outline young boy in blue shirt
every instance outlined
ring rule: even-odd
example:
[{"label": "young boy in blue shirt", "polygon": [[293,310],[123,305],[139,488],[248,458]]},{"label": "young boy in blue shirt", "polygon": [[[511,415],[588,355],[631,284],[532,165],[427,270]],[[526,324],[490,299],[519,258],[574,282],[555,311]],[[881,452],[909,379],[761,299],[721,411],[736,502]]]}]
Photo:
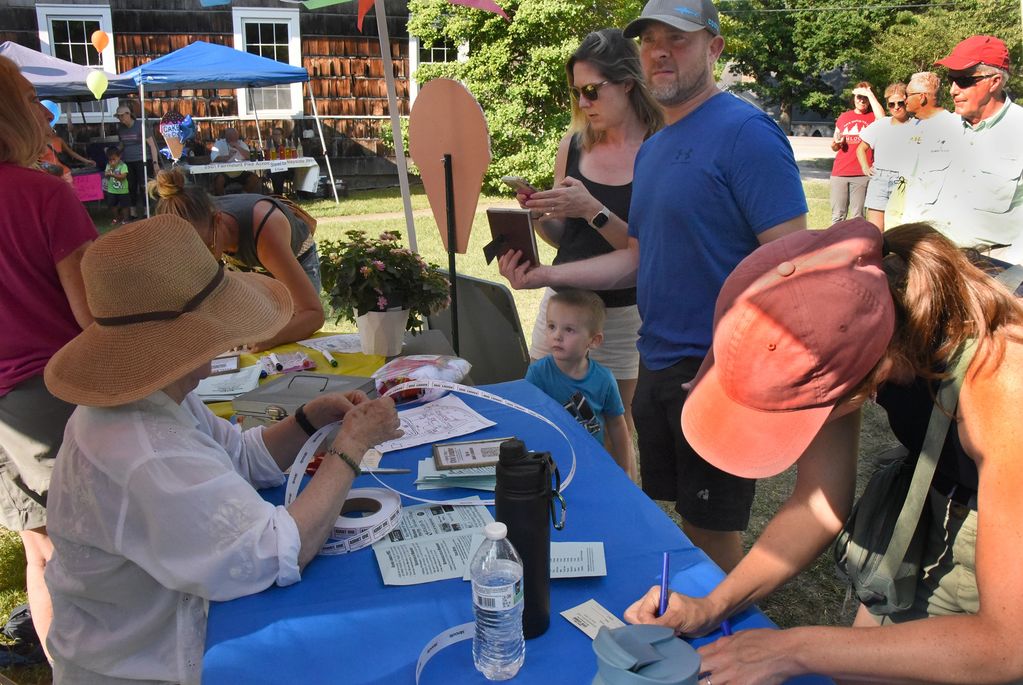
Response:
[{"label": "young boy in blue shirt", "polygon": [[546,317],[546,341],[552,354],[531,363],[525,378],[564,406],[601,444],[605,444],[618,465],[635,481],[636,468],[631,439],[624,416],[624,408],[616,382],[610,371],[588,357],[588,351],[603,342],[604,305],[600,298],[590,291],[567,289],[555,293],[549,300]]}]

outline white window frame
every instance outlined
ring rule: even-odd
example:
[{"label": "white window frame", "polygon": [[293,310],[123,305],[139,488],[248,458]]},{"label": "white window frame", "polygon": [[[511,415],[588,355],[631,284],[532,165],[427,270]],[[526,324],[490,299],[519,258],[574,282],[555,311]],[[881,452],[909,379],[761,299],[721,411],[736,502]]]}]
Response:
[{"label": "white window frame", "polygon": [[[293,66],[302,67],[300,24],[300,13],[298,9],[254,8],[248,7],[232,7],[234,42],[234,48],[245,53],[244,22],[251,19],[281,23],[288,23],[289,39],[288,43],[289,63]],[[258,118],[267,118],[301,116],[304,114],[302,89],[303,83],[290,83],[292,105],[291,109],[258,109]],[[248,93],[246,88],[236,89],[238,108],[238,115],[240,119],[248,120],[257,118],[254,114],[248,114]]]},{"label": "white window frame", "polygon": [[[420,47],[420,38],[409,34],[409,83],[410,105],[414,102],[418,94],[420,86],[419,82],[414,76],[421,65],[419,57]],[[467,62],[469,55],[469,42],[460,44],[457,51],[457,62]]]},{"label": "white window frame", "polygon": [[[113,34],[110,5],[79,5],[39,3],[35,5],[40,49],[41,53],[53,56],[50,32],[52,19],[87,19],[99,21],[101,29],[109,35]],[[98,123],[102,121],[117,123],[113,116],[119,104],[118,98],[109,98],[102,101],[104,111],[84,112],[87,123]],[[113,40],[101,53],[102,69],[109,74],[116,74],[116,63]],[[81,113],[75,105],[70,104],[72,121],[81,122]],[[68,115],[63,113],[55,123],[67,123]]]}]

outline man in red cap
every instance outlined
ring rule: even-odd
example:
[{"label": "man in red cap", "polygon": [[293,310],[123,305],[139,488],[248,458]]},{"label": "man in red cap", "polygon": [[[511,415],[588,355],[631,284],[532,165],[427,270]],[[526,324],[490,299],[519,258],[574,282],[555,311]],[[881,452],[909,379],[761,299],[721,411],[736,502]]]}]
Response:
[{"label": "man in red cap", "polygon": [[996,37],[977,35],[960,42],[948,56],[935,63],[949,68],[950,89],[956,113],[962,120],[962,131],[943,140],[933,140],[930,149],[923,150],[915,173],[911,175],[907,188],[904,221],[927,220],[960,245],[990,247],[992,256],[1015,263],[1023,260],[1023,117],[1023,108],[1011,102],[1005,91],[1009,76],[1009,54],[1004,42]]}]

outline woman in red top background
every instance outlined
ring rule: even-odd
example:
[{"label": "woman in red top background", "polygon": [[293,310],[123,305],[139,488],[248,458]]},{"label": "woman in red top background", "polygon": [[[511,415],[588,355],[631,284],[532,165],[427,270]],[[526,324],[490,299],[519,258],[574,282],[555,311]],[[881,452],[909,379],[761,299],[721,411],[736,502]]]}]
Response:
[{"label": "woman in red top background", "polygon": [[884,116],[884,110],[874,94],[870,82],[860,81],[853,89],[853,109],[842,113],[836,122],[832,145],[836,155],[830,179],[831,222],[835,223],[850,218],[862,216],[869,177],[864,175],[856,153],[860,140],[860,133],[876,119]]}]

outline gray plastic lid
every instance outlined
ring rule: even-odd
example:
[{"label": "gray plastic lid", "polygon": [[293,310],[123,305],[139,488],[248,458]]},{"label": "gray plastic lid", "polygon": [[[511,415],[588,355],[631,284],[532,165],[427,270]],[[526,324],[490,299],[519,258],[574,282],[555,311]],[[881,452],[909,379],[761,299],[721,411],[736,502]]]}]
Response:
[{"label": "gray plastic lid", "polygon": [[484,534],[487,540],[497,540],[504,539],[507,535],[507,527],[505,523],[496,521],[486,525],[484,529]]},{"label": "gray plastic lid", "polygon": [[631,625],[612,629],[601,627],[593,644],[598,670],[592,685],[696,685],[700,666],[700,657],[689,644],[675,636],[671,628],[653,625]]}]

